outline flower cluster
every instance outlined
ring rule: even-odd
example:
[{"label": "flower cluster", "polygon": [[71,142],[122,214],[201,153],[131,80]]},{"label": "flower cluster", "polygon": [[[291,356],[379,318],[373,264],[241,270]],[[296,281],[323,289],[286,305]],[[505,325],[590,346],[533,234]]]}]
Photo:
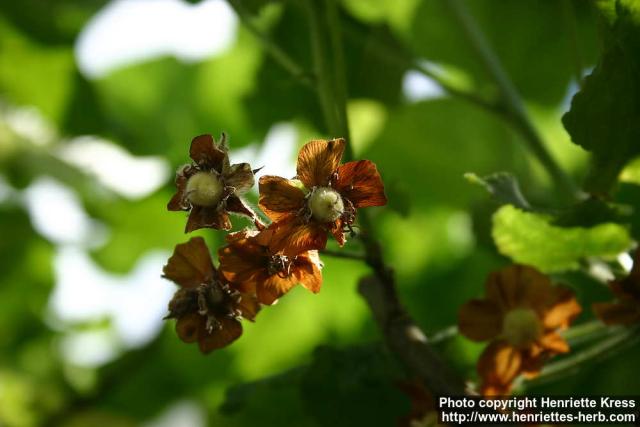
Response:
[{"label": "flower cluster", "polygon": [[241,197],[255,184],[254,171],[248,163],[230,164],[225,134],[216,142],[211,135],[202,135],[192,139],[190,151],[191,163],[180,168],[176,174],[176,193],[168,203],[169,211],[189,211],[185,232],[206,228],[229,231],[232,227],[229,214],[236,214],[251,218],[255,227],[228,234],[225,245],[218,250],[219,268],[214,267],[209,250],[201,237],[194,237],[186,243],[177,245],[164,270],[164,277],[176,283],[179,288],[170,302],[168,318],[175,318],[178,337],[186,343],[198,342],[201,352],[206,353],[230,344],[242,334],[241,317],[253,321],[261,305],[272,305],[298,283],[316,294],[322,286],[321,263],[318,252],[326,247],[329,233],[341,247],[345,244],[347,232],[352,232],[358,208],[385,205],[387,200],[381,178],[374,163],[364,160],[340,164],[346,142],[342,139],[312,141],[304,145],[298,156],[296,177],[290,179],[274,176],[263,176],[259,183],[259,205],[271,222],[267,226]]},{"label": "flower cluster", "polygon": [[477,365],[478,373],[482,381],[481,392],[485,396],[505,395],[510,392],[513,381],[522,374],[528,377],[535,377],[540,371],[545,362],[554,355],[569,352],[569,347],[566,341],[559,335],[558,331],[567,328],[574,318],[582,311],[571,289],[552,284],[549,278],[530,266],[514,265],[490,274],[485,284],[485,298],[471,300],[461,307],[459,314],[459,330],[466,337],[475,341],[491,341],[480,357]]}]

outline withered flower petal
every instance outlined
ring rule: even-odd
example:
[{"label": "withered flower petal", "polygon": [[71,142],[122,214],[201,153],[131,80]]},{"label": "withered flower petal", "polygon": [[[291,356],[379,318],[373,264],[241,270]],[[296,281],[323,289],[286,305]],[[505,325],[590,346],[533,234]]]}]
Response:
[{"label": "withered flower petal", "polygon": [[227,317],[223,317],[218,321],[220,322],[219,329],[210,333],[206,332],[206,327],[204,323],[200,323],[199,339],[198,341],[199,347],[202,353],[206,354],[214,350],[222,348],[230,344],[241,336],[243,331],[241,324],[238,320]]},{"label": "withered flower petal", "polygon": [[459,311],[458,319],[459,328],[464,331],[465,336],[470,339],[476,341],[483,341],[491,339],[499,335],[502,327],[502,314],[499,308],[491,301],[477,299],[473,299],[462,306]]},{"label": "withered flower petal", "polygon": [[269,241],[269,248],[272,253],[280,253],[286,256],[293,256],[309,250],[322,249],[326,248],[327,238],[327,231],[322,225],[312,222],[305,223],[303,220],[296,218],[290,221],[284,221],[271,224],[264,232],[262,239]]},{"label": "withered flower petal", "polygon": [[194,237],[185,243],[176,245],[174,252],[163,269],[164,277],[185,288],[192,288],[198,286],[199,284],[211,282],[215,275],[215,270],[212,263],[210,254],[203,237]]},{"label": "withered flower petal", "polygon": [[190,153],[194,163],[180,168],[176,174],[176,192],[167,205],[169,211],[190,211],[184,232],[189,232],[202,228],[210,228],[228,230],[232,227],[228,213],[234,213],[254,218],[255,214],[238,196],[248,191],[254,184],[254,176],[250,165],[246,163],[230,165],[226,143],[226,137],[223,133],[221,141],[217,144],[211,135],[201,135],[193,139],[191,144]]},{"label": "withered flower petal", "polygon": [[345,139],[339,138],[331,140],[317,140],[311,141],[304,145],[299,154],[297,162],[297,176],[307,188],[311,189],[316,186],[324,187],[328,185],[332,175],[338,168],[346,145]]},{"label": "withered flower petal", "polygon": [[[227,156],[226,152],[219,148],[210,134],[203,134],[193,138],[190,149],[190,157],[192,158],[196,165],[206,168],[213,169],[219,173],[222,173],[223,161]],[[223,133],[223,139],[226,137]]]},{"label": "withered flower petal", "polygon": [[572,291],[564,286],[554,286],[549,278],[532,267],[520,265],[514,265],[489,274],[486,284],[486,299],[473,299],[461,307],[459,314],[459,329],[462,334],[475,341],[492,340],[478,361],[478,371],[482,379],[482,392],[486,395],[505,394],[509,392],[512,381],[522,373],[531,377],[537,375],[545,361],[551,356],[569,351],[569,346],[557,332],[569,326],[570,322],[580,313],[581,309]]},{"label": "withered flower petal", "polygon": [[483,380],[482,391],[484,395],[508,394],[510,390],[512,381],[522,372],[523,354],[504,341],[493,341],[485,348],[478,361],[477,367],[478,373]]},{"label": "withered flower petal", "polygon": [[194,205],[191,209],[184,232],[189,232],[204,228],[212,228],[220,230],[229,230],[232,226],[227,212],[223,209],[221,209],[217,206],[207,207]]},{"label": "withered flower petal", "polygon": [[237,292],[214,267],[208,249],[202,237],[194,237],[186,243],[177,245],[164,270],[164,276],[180,286],[169,303],[169,313],[166,318],[176,318],[176,330],[180,339],[188,343],[197,341],[202,352],[206,353],[229,344],[242,334],[241,316],[253,321],[260,307],[254,294]]},{"label": "withered flower petal", "polygon": [[299,211],[304,208],[305,200],[305,194],[303,190],[292,181],[287,179],[276,176],[262,176],[259,181],[259,187],[260,197],[259,204],[261,208],[272,221],[276,222],[293,217]]},{"label": "withered flower petal", "polygon": [[346,143],[344,139],[328,140],[315,140],[304,145],[299,154],[297,168],[297,179],[289,180],[283,178],[270,176],[262,177],[260,181],[260,205],[266,214],[275,224],[270,227],[272,240],[269,244],[271,252],[279,252],[287,256],[292,256],[307,250],[322,249],[326,246],[328,234],[332,234],[340,246],[344,245],[347,232],[353,232],[352,224],[355,220],[357,207],[380,206],[386,203],[382,181],[374,164],[369,161],[352,162],[339,166]]},{"label": "withered flower petal", "polygon": [[381,177],[375,164],[368,160],[357,161],[349,162],[340,166],[337,170],[337,178],[333,186],[336,190],[350,201],[356,208],[380,206],[386,205],[387,201]]},{"label": "withered flower petal", "polygon": [[269,228],[257,234],[253,233],[239,233],[229,238],[229,243],[219,250],[220,268],[221,274],[241,291],[248,292],[255,292],[259,303],[270,305],[298,284],[302,285],[313,292],[319,292],[322,280],[319,258],[316,251],[304,252],[291,257],[271,252],[267,244],[262,242],[264,233],[270,233]]},{"label": "withered flower petal", "polygon": [[239,164],[235,164],[228,167],[222,174],[226,186],[233,189],[234,193],[241,194],[245,193],[251,189],[255,183],[254,174],[251,166],[247,163],[243,163]]}]

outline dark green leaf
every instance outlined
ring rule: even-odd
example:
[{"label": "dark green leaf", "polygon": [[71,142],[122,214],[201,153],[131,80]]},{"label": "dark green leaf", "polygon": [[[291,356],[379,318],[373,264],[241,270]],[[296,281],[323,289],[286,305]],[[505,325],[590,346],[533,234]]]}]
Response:
[{"label": "dark green leaf", "polygon": [[606,194],[615,183],[620,172],[626,163],[634,156],[640,154],[640,52],[640,12],[636,2],[629,0],[610,0],[598,2],[606,17],[607,24],[604,53],[592,74],[585,79],[583,89],[574,96],[570,111],[564,115],[563,122],[573,141],[592,153],[592,165],[584,187],[587,191],[598,194]]}]

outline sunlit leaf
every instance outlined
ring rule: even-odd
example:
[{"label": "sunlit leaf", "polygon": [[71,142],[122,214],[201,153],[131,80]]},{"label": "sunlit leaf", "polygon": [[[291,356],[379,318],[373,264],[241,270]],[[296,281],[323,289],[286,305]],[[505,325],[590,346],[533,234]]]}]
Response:
[{"label": "sunlit leaf", "polygon": [[498,250],[504,255],[509,257],[515,262],[534,266],[545,272],[552,272],[575,269],[579,267],[579,261],[587,257],[594,257],[613,258],[630,247],[631,241],[628,231],[623,226],[613,223],[607,223],[588,228],[580,227],[573,227],[567,228],[551,225],[551,217],[541,214],[524,212],[511,205],[505,205],[494,214],[493,221],[493,237]]}]

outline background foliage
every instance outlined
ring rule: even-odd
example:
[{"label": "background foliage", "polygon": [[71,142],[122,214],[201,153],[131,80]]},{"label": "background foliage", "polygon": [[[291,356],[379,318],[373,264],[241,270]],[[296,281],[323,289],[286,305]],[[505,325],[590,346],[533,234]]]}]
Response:
[{"label": "background foliage", "polygon": [[[391,425],[410,411],[409,398],[395,385],[407,376],[383,347],[369,311],[354,286],[367,269],[357,262],[325,257],[324,287],[318,296],[297,288],[247,328],[240,342],[204,358],[195,347],[180,343],[169,323],[145,340],[116,341],[114,354],[102,363],[82,364],[63,351],[70,337],[98,331],[113,335],[118,328],[109,313],[74,321],[56,320],[51,301],[61,279],[55,267],[65,250],[81,248],[106,275],[133,278],[148,255],[165,254],[184,240],[184,216],[164,210],[174,186],[169,172],[158,189],[139,198],[112,191],[97,176],[64,155],[72,144],[89,144],[76,136],[95,135],[135,156],[158,156],[173,169],[187,160],[188,141],[197,134],[227,132],[237,156],[261,149],[252,143],[265,140],[275,124],[286,122],[295,128],[297,148],[310,138],[328,136],[315,92],[288,74],[246,28],[240,26],[232,46],[220,55],[190,63],[166,55],[127,65],[96,79],[81,74],[74,58],[74,44],[90,18],[108,3],[101,0],[0,2],[0,423],[7,426],[62,425],[173,425],[170,416],[183,410],[202,415],[208,425],[354,425]],[[397,273],[400,298],[428,334],[454,325],[460,304],[481,294],[486,273],[515,261],[530,263],[571,284],[586,309],[591,302],[611,299],[605,287],[585,272],[595,256],[618,272],[615,258],[638,240],[640,221],[633,207],[640,206],[640,160],[627,164],[638,152],[640,6],[635,1],[475,0],[467,5],[514,85],[546,147],[576,183],[585,182],[585,189],[609,198],[573,204],[529,152],[521,129],[503,110],[491,111],[459,96],[439,92],[423,99],[410,98],[405,87],[407,75],[428,67],[453,88],[489,101],[499,99],[500,91],[443,0],[341,0],[339,6],[346,61],[349,118],[355,155],[376,162],[388,188],[389,208],[375,210],[373,220],[385,254]],[[633,343],[605,360],[593,360],[560,381],[525,385],[527,393],[639,394],[633,375],[640,347]],[[245,1],[243,5],[256,24],[307,71],[312,68],[306,13],[296,1]],[[82,244],[51,238],[33,216],[34,205],[50,203],[41,191],[35,200],[27,194],[45,178],[69,190],[96,226]],[[437,346],[467,378],[475,378],[475,362],[482,346],[454,335]],[[126,289],[120,302],[134,312],[146,313],[144,300],[128,304]],[[27,131],[19,119],[36,115],[40,131]],[[508,170],[507,184],[483,176]],[[579,94],[569,103],[578,86],[576,71],[587,76]],[[215,245],[221,236],[214,232],[198,232]],[[587,323],[593,316],[587,308],[578,321]],[[348,250],[360,250],[356,241]]]}]

